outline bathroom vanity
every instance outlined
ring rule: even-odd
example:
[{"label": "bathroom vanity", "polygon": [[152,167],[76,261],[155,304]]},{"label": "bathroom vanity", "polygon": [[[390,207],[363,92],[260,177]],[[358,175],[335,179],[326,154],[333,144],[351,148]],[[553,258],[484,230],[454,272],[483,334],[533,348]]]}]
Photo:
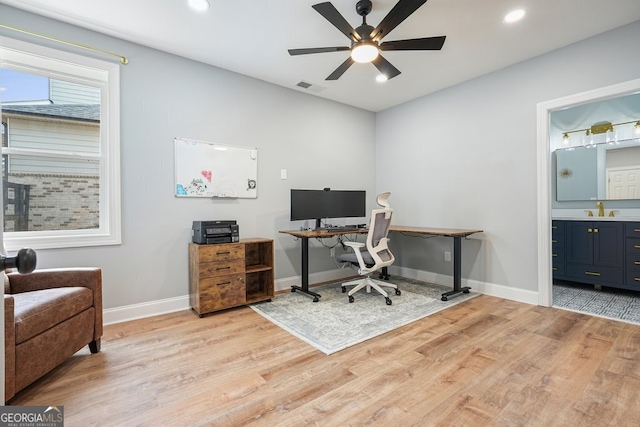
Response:
[{"label": "bathroom vanity", "polygon": [[553,278],[562,280],[632,290],[640,290],[640,219],[633,221],[624,221],[607,217],[603,218],[552,219],[552,256]]}]

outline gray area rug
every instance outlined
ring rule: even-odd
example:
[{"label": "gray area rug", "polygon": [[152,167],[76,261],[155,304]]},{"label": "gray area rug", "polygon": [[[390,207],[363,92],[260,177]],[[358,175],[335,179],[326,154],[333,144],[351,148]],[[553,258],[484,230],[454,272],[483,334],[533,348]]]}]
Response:
[{"label": "gray area rug", "polygon": [[640,324],[640,295],[636,292],[620,290],[611,290],[604,288],[601,290],[595,290],[592,285],[568,284],[554,284],[552,288],[553,307],[556,307],[590,314],[611,319],[624,321],[636,324]]},{"label": "gray area rug", "polygon": [[282,328],[326,354],[331,354],[440,311],[479,295],[473,292],[458,295],[445,302],[440,299],[442,293],[452,289],[442,286],[393,276],[389,282],[396,283],[401,291],[401,296],[395,295],[393,289],[387,288],[393,305],[386,305],[384,297],[373,290],[370,294],[363,290],[354,295],[355,302],[350,304],[346,293],[342,293],[340,285],[343,281],[311,288],[322,296],[319,302],[314,303],[311,298],[303,294],[290,292],[277,295],[269,302],[256,303],[250,306],[255,311]]}]

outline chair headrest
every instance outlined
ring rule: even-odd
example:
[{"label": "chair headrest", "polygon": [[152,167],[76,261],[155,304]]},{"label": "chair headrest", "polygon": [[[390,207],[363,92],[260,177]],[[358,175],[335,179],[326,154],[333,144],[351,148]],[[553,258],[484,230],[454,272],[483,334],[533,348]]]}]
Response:
[{"label": "chair headrest", "polygon": [[388,198],[389,198],[391,193],[389,192],[385,192],[380,194],[377,196],[377,203],[381,206],[385,208],[390,208],[390,203],[389,205]]}]

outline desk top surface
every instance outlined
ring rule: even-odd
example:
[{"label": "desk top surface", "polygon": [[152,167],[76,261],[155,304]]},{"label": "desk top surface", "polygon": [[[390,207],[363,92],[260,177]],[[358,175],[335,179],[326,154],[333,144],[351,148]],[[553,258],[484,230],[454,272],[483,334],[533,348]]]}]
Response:
[{"label": "desk top surface", "polygon": [[[402,226],[392,225],[390,228],[390,232],[400,232],[416,234],[434,235],[456,237],[465,237],[476,233],[480,233],[484,230],[459,229],[445,228],[436,228],[409,226]],[[328,230],[285,230],[279,232],[282,233],[305,238],[328,237],[346,234],[364,234],[368,233],[368,229],[351,230],[338,230],[334,231]]]}]

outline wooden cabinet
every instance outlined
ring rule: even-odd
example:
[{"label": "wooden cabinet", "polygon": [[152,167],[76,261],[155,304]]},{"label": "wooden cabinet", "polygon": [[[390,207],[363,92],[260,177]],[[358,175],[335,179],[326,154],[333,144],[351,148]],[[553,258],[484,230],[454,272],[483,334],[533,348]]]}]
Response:
[{"label": "wooden cabinet", "polygon": [[189,281],[190,303],[193,310],[201,317],[205,314],[229,308],[271,299],[274,295],[273,252],[273,240],[259,238],[241,239],[239,243],[217,244],[208,245],[189,243]]},{"label": "wooden cabinet", "polygon": [[552,237],[551,241],[552,245],[552,268],[554,277],[564,277],[565,273],[565,221],[558,221],[554,220],[552,223]]}]

